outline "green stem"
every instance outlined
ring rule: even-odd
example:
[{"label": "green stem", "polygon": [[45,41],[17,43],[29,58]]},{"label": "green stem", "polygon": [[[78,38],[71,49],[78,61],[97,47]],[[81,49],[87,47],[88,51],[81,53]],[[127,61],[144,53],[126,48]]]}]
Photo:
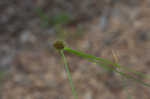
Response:
[{"label": "green stem", "polygon": [[66,58],[65,57],[63,49],[62,51],[61,49],[60,53],[62,57],[63,61],[64,59],[65,71],[66,71],[69,82],[72,89],[72,94],[73,92],[74,99],[78,99],[77,96],[77,92],[76,94],[75,88],[73,84],[73,83],[70,72],[68,67]]},{"label": "green stem", "polygon": [[73,49],[69,48],[64,48],[64,50],[65,50],[72,53],[76,54],[84,58],[92,59],[93,60],[97,60],[103,62],[104,64],[116,66],[117,68],[127,70],[129,72],[134,73],[142,77],[147,77],[145,74],[138,72],[134,70],[128,68],[124,66],[120,66],[120,65],[112,62],[106,59],[99,57],[93,56],[89,54],[81,52],[82,51],[77,51]]},{"label": "green stem", "polygon": [[99,65],[108,70],[111,70],[115,72],[120,74],[122,76],[135,81],[139,83],[144,85],[145,86],[150,87],[150,84],[145,83],[145,82],[134,77],[130,75],[123,72],[121,72],[113,68],[106,65],[107,64],[100,63],[90,59],[87,59],[90,61],[97,64],[98,65]]},{"label": "green stem", "polygon": [[[84,53],[79,51],[74,50],[70,48],[64,48],[64,50],[65,50],[72,53],[76,54],[82,57],[87,59],[92,62],[98,64],[103,67],[107,69],[108,70],[114,70],[112,71],[116,72],[125,77],[133,80],[146,86],[150,87],[150,84],[148,84],[144,82],[143,81],[136,78],[130,75],[123,72],[121,72],[109,66],[110,64],[114,66],[118,66],[116,67],[121,68],[123,67],[110,61],[99,57],[93,56],[89,54]],[[137,74],[139,75],[142,74],[133,70],[131,70],[127,68],[123,68],[123,69],[127,69],[128,72],[132,72]],[[102,63],[100,63],[95,60],[98,60]],[[141,76],[144,75],[143,73]]]}]

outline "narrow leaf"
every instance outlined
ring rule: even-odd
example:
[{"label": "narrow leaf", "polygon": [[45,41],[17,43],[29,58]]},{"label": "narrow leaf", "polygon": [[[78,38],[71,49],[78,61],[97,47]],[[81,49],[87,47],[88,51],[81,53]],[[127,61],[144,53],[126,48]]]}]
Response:
[{"label": "narrow leaf", "polygon": [[150,87],[150,84],[145,83],[145,82],[134,77],[130,75],[119,71],[113,68],[106,65],[107,64],[100,63],[90,59],[87,59],[90,61],[97,64],[98,65],[99,65],[108,70],[111,70],[117,73],[118,73],[123,76],[130,79],[135,81],[139,83],[144,85],[145,86]]},{"label": "narrow leaf", "polygon": [[76,94],[75,88],[73,84],[72,77],[71,79],[71,74],[68,67],[67,61],[64,54],[63,50],[61,50],[60,53],[61,54],[63,61],[64,59],[65,71],[66,71],[69,82],[72,89],[72,94],[73,92],[74,99],[78,99],[77,96],[77,92]]},{"label": "narrow leaf", "polygon": [[110,65],[116,66],[117,68],[125,70],[129,72],[134,73],[139,76],[145,78],[143,77],[148,77],[148,76],[144,74],[128,68],[126,66],[122,66],[118,64],[112,62],[106,59],[99,57],[93,56],[89,54],[81,52],[82,51],[77,51],[73,49],[69,48],[64,48],[64,50],[65,50],[72,53],[76,54],[85,58],[92,59],[93,60],[97,60],[105,64]]}]

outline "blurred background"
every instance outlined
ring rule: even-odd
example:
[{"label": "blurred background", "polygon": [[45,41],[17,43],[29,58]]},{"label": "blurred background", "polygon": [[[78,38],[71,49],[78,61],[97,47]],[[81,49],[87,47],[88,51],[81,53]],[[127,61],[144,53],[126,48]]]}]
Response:
[{"label": "blurred background", "polygon": [[[0,99],[74,99],[64,69],[63,62],[58,52],[52,47],[52,43],[56,40],[65,40],[68,46],[68,47],[85,52],[114,61],[114,55],[118,57],[117,63],[147,74],[150,74],[150,26],[150,0],[0,0]],[[75,55],[65,52],[68,61],[74,84],[78,94],[78,99],[150,99],[150,89],[127,79],[123,79],[120,75],[107,71],[92,63]],[[144,77],[143,80],[150,83],[150,79]]]}]

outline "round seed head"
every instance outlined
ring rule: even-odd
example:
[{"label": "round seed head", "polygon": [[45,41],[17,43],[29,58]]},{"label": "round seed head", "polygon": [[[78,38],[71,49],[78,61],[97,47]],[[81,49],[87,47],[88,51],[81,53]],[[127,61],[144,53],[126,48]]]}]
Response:
[{"label": "round seed head", "polygon": [[65,45],[63,41],[55,41],[53,44],[54,47],[58,50],[63,50],[65,46]]}]

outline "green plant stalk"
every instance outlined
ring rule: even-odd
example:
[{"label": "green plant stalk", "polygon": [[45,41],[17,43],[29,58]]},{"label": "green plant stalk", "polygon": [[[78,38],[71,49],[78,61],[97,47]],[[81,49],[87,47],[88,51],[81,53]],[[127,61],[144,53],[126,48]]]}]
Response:
[{"label": "green plant stalk", "polygon": [[113,71],[120,74],[122,76],[135,81],[139,83],[144,85],[145,86],[150,87],[150,84],[145,83],[145,82],[134,77],[130,75],[119,71],[113,68],[106,65],[107,64],[100,63],[90,59],[87,59],[90,61],[97,64],[97,65],[101,66],[106,69],[109,70]]},{"label": "green plant stalk", "polygon": [[[88,60],[101,66],[108,70],[110,70],[116,72],[125,77],[133,80],[146,86],[150,87],[150,85],[144,82],[143,81],[136,78],[130,75],[119,71],[107,65],[111,65],[109,64],[117,66],[115,64],[110,61],[107,60],[99,57],[93,56],[92,55],[77,51],[70,48],[64,48],[64,50],[65,50],[72,53],[76,54],[84,58],[88,59]],[[102,62],[102,63],[97,62],[96,60],[98,60]],[[131,70],[129,71],[127,72],[134,72]],[[140,74],[139,72],[135,72],[135,73]],[[121,68],[120,64],[119,67],[120,68]]]},{"label": "green plant stalk", "polygon": [[120,66],[120,65],[112,62],[103,58],[98,57],[90,55],[91,54],[82,53],[84,52],[73,50],[75,49],[68,48],[64,48],[64,50],[65,50],[72,53],[76,54],[85,58],[92,59],[93,60],[97,60],[104,63],[104,64],[116,66],[117,68],[127,70],[129,72],[134,73],[139,76],[145,78],[143,77],[148,77],[148,76],[142,73],[136,71],[128,68],[124,66]]},{"label": "green plant stalk", "polygon": [[73,83],[70,72],[68,67],[66,57],[65,59],[64,51],[62,50],[60,50],[60,53],[64,62],[65,67],[65,71],[66,71],[69,82],[72,89],[72,93],[74,97],[74,99],[78,99],[77,96],[77,92],[76,94],[75,88],[73,84]]}]

